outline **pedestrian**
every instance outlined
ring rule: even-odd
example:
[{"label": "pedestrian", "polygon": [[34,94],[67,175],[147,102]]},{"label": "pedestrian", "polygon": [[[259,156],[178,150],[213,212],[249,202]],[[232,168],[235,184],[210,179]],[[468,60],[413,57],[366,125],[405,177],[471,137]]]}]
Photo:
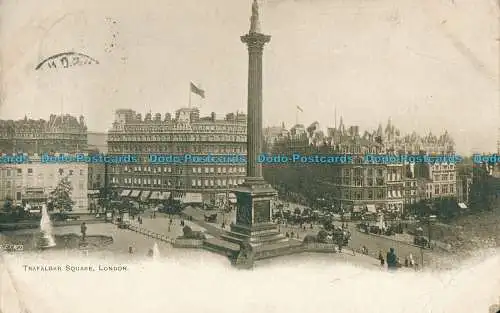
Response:
[{"label": "pedestrian", "polygon": [[129,246],[129,254],[133,254],[133,247],[131,246]]},{"label": "pedestrian", "polygon": [[415,264],[415,262],[413,258],[413,256],[410,252],[409,259],[409,263],[410,267],[413,267]]},{"label": "pedestrian", "polygon": [[289,238],[290,236],[288,232],[286,232],[286,238]]},{"label": "pedestrian", "polygon": [[378,258],[380,261],[381,266],[384,266],[385,264],[385,260],[383,256],[382,251],[379,251],[379,256]]},{"label": "pedestrian", "polygon": [[389,248],[391,249],[387,252],[387,256],[386,257],[388,269],[393,270],[395,270],[397,267],[398,263],[398,259],[396,254],[394,248]]},{"label": "pedestrian", "polygon": [[405,267],[409,267],[410,263],[409,265],[409,258],[408,257],[409,256],[405,257]]}]

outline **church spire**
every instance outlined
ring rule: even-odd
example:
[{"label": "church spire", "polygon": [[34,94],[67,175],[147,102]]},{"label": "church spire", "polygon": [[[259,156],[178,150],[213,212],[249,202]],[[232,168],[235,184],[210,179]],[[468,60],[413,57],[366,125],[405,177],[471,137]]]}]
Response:
[{"label": "church spire", "polygon": [[259,9],[257,1],[258,0],[254,0],[252,6],[252,14],[250,20],[251,23],[249,33],[261,33],[260,27],[259,14]]}]

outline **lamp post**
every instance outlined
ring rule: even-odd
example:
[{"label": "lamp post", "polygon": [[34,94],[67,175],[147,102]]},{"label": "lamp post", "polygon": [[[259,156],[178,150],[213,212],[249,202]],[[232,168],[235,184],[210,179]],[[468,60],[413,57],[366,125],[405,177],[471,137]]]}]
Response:
[{"label": "lamp post", "polygon": [[[432,232],[431,227],[433,223],[437,220],[437,217],[435,215],[431,215],[427,217],[426,216],[425,220],[428,230],[428,247],[431,248],[431,236]],[[420,245],[421,259],[421,265],[423,268],[424,260],[424,256],[423,245]]]},{"label": "lamp post", "polygon": [[431,247],[431,242],[432,228],[431,230],[432,225],[437,219],[436,215],[431,215],[427,218],[428,234],[428,244],[430,249]]}]

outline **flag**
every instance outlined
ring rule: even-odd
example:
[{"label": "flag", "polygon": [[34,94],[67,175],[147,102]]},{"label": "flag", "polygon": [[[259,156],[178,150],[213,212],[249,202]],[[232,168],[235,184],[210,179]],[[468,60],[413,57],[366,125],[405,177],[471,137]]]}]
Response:
[{"label": "flag", "polygon": [[191,92],[196,94],[200,96],[200,97],[204,99],[205,97],[205,91],[199,88],[194,84],[191,81],[190,86],[190,88]]},{"label": "flag", "polygon": [[296,106],[299,111],[302,112],[303,112],[303,109],[299,106],[298,105]]}]

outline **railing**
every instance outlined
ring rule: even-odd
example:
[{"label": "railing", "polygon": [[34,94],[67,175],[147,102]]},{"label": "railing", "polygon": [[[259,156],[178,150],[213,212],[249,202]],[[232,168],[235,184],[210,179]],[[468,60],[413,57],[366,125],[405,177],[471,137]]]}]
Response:
[{"label": "railing", "polygon": [[151,231],[140,227],[135,225],[130,224],[129,226],[128,224],[128,229],[144,235],[151,238],[157,239],[161,241],[173,244],[175,243],[175,239],[169,238],[168,236]]},{"label": "railing", "polygon": [[187,239],[179,238],[178,239],[177,238],[173,244],[175,248],[202,248],[204,244],[204,240],[196,239]]},{"label": "railing", "polygon": [[330,252],[337,252],[337,247],[339,246],[335,244],[325,243],[305,243],[304,246],[306,251],[311,251]]}]

